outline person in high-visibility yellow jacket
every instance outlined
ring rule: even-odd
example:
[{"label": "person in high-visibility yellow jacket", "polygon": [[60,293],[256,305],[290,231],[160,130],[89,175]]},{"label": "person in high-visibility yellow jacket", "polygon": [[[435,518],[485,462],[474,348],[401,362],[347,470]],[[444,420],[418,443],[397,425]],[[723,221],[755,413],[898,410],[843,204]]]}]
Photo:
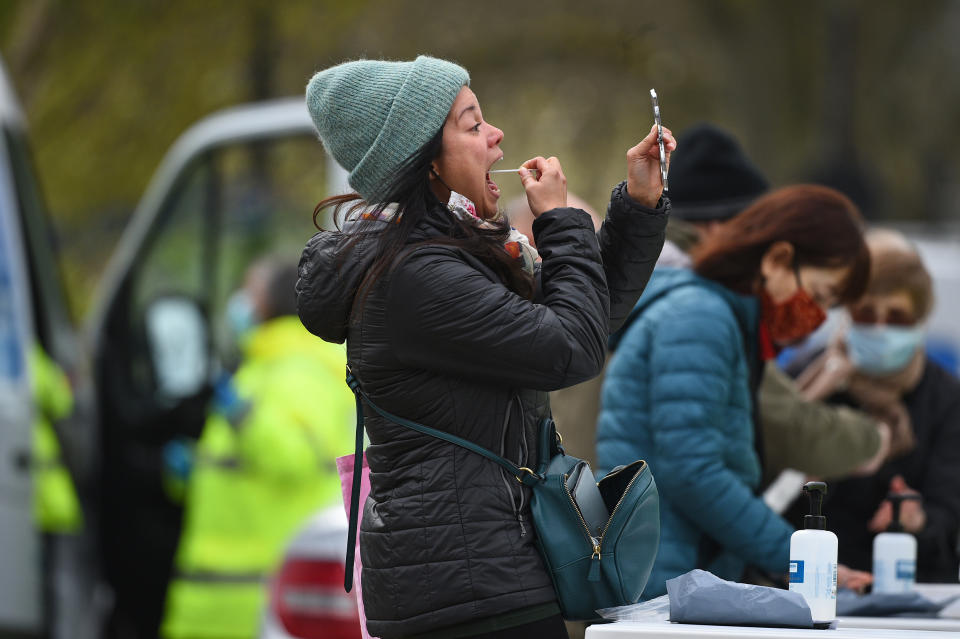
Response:
[{"label": "person in high-visibility yellow jacket", "polygon": [[[334,458],[351,451],[354,422],[354,397],[343,381],[346,358],[343,348],[323,342],[306,331],[295,313],[296,268],[261,261],[249,270],[241,300],[249,300],[247,315],[258,322],[243,338],[244,361],[230,381],[218,383],[213,408],[194,451],[192,470],[187,481],[184,526],[177,554],[174,577],[168,589],[162,635],[170,639],[248,639],[256,634],[266,598],[267,580],[281,561],[286,543],[313,512],[340,499],[341,488]],[[227,314],[237,319],[236,304]],[[239,330],[251,322],[235,321]]]},{"label": "person in high-visibility yellow jacket", "polygon": [[62,460],[60,445],[53,424],[71,414],[73,410],[73,395],[68,381],[62,370],[36,343],[30,350],[30,365],[35,411],[32,433],[32,446],[30,466],[33,478],[33,516],[35,524],[41,532],[53,534],[74,534],[79,532],[83,525],[82,511],[74,484],[69,472]]}]

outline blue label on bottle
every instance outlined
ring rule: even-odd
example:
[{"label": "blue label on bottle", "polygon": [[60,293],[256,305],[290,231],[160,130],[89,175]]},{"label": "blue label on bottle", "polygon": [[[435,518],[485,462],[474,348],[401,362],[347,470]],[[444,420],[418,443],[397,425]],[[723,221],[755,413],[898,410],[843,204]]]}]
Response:
[{"label": "blue label on bottle", "polygon": [[804,560],[791,560],[789,566],[789,583],[804,583]]},{"label": "blue label on bottle", "polygon": [[895,562],[895,569],[896,579],[901,580],[908,580],[913,581],[915,577],[915,560],[908,560],[902,559]]}]

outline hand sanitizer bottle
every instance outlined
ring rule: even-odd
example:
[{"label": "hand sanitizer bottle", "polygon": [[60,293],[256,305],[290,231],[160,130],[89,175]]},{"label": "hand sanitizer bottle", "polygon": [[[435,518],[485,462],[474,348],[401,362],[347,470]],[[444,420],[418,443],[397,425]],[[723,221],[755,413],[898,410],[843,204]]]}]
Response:
[{"label": "hand sanitizer bottle", "polygon": [[893,516],[886,532],[880,533],[873,540],[873,572],[874,580],[872,591],[879,593],[901,593],[911,591],[915,583],[917,544],[915,537],[904,531],[900,521],[900,507],[903,500],[921,499],[918,494],[891,494],[887,496],[892,505]]},{"label": "hand sanitizer bottle", "polygon": [[811,610],[814,626],[827,627],[836,617],[837,565],[838,539],[834,533],[826,530],[826,519],[822,514],[822,500],[828,489],[824,482],[807,482],[802,489],[809,496],[810,514],[804,517],[804,529],[796,531],[790,539],[789,591],[800,592]]}]

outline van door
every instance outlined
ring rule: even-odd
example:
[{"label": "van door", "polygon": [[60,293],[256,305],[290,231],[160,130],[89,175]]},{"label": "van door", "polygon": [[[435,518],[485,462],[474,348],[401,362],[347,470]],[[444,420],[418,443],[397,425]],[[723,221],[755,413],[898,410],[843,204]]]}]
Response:
[{"label": "van door", "polygon": [[[103,438],[103,552],[109,580],[116,595],[113,627],[136,626],[138,636],[155,636],[163,613],[162,605],[172,570],[181,521],[181,507],[164,471],[164,445],[176,438],[197,438],[203,428],[213,377],[236,362],[236,345],[224,319],[228,296],[240,285],[247,265],[259,255],[280,253],[295,263],[313,229],[312,210],[327,192],[326,158],[310,129],[294,121],[298,131],[256,135],[254,131],[237,131],[238,137],[209,142],[191,155],[180,153],[183,164],[171,169],[176,175],[158,201],[158,208],[131,222],[143,232],[126,236],[116,253],[136,256],[118,277],[119,284],[104,302],[103,323],[94,327],[95,365]],[[174,149],[195,137],[188,131]]]},{"label": "van door", "polygon": [[19,205],[6,138],[0,138],[0,457],[0,568],[0,631],[39,632],[41,624],[40,543],[32,518],[32,484],[29,464],[33,413],[31,388],[27,363],[27,347],[33,342],[31,297],[23,231],[20,225]]},{"label": "van door", "polygon": [[[28,349],[35,343],[53,360],[69,380],[74,407],[70,414],[51,423],[60,448],[60,458],[68,471],[83,507],[85,524],[82,530],[72,535],[59,535],[45,539],[35,557],[34,570],[41,574],[42,592],[38,604],[42,612],[44,630],[49,636],[79,639],[96,636],[99,612],[93,601],[98,575],[93,530],[96,517],[96,503],[91,490],[97,466],[90,371],[89,364],[80,347],[68,309],[54,242],[55,238],[35,174],[26,133],[23,127],[10,125],[2,130],[3,143],[17,202],[21,248],[26,279],[30,319]],[[11,552],[23,552],[13,545]]]}]

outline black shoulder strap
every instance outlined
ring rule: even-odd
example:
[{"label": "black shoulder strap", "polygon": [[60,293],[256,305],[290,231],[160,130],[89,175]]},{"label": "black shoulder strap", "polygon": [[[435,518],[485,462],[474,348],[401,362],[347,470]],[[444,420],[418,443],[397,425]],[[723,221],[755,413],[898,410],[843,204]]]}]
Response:
[{"label": "black shoulder strap", "polygon": [[353,583],[355,551],[357,539],[358,514],[362,472],[363,440],[364,436],[363,411],[361,397],[354,385],[357,381],[350,375],[348,366],[347,382],[355,394],[356,419],[357,421],[351,499],[348,529],[348,539],[346,553],[344,586],[346,592],[351,592]]}]

